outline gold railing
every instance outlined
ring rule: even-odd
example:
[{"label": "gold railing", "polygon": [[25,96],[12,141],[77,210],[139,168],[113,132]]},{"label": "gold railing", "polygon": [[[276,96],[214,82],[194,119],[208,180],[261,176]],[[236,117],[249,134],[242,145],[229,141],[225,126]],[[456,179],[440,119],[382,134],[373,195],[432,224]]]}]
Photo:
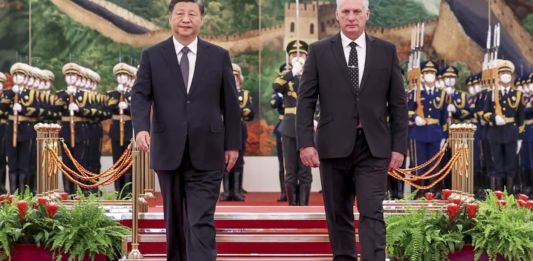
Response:
[{"label": "gold railing", "polygon": [[[426,162],[416,167],[404,169],[396,169],[389,171],[389,175],[410,185],[418,189],[429,189],[433,187],[449,175],[452,174],[452,190],[464,193],[467,195],[473,194],[473,185],[474,181],[473,170],[473,143],[476,126],[471,124],[455,124],[450,127],[449,138],[447,142],[439,152]],[[434,172],[440,165],[448,148],[451,148],[451,159],[439,170]],[[416,182],[421,181],[431,181],[430,185],[421,185]],[[428,169],[423,173],[417,173],[426,167]]]}]

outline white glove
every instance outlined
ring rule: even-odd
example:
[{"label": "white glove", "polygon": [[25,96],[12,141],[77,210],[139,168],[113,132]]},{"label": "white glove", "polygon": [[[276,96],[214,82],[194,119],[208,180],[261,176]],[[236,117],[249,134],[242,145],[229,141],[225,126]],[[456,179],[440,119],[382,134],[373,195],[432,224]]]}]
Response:
[{"label": "white glove", "polygon": [[420,116],[416,116],[415,120],[415,124],[418,126],[422,126],[426,125],[426,121],[421,117]]},{"label": "white glove", "polygon": [[447,111],[453,113],[454,113],[458,110],[456,108],[453,104],[449,104],[447,108]]},{"label": "white glove", "polygon": [[506,124],[506,123],[503,117],[499,115],[496,115],[495,117],[495,121],[497,126],[502,126]]},{"label": "white glove", "polygon": [[68,108],[70,112],[71,111],[75,112],[78,111],[79,111],[79,107],[78,105],[74,103],[70,103]]},{"label": "white glove", "polygon": [[318,125],[318,121],[314,120],[313,119],[314,130],[316,131]]},{"label": "white glove", "polygon": [[302,74],[303,72],[303,65],[301,61],[298,57],[295,57],[292,61],[292,72],[293,76],[298,76]]},{"label": "white glove", "polygon": [[128,104],[126,102],[122,101],[121,103],[120,101],[118,105],[119,109],[124,110],[128,108]]},{"label": "white glove", "polygon": [[123,92],[124,91],[124,87],[123,84],[119,84],[116,89],[118,92]]},{"label": "white glove", "polygon": [[441,150],[443,148],[446,140],[444,139],[442,139],[440,143],[440,146],[439,146]]},{"label": "white glove", "polygon": [[67,94],[72,95],[76,94],[77,88],[74,86],[68,86],[66,92]]},{"label": "white glove", "polygon": [[20,112],[21,112],[22,108],[21,104],[19,103],[15,103],[13,106],[13,111]]},{"label": "white glove", "polygon": [[447,87],[445,88],[447,95],[452,95],[454,93],[454,89],[451,87]]},{"label": "white glove", "polygon": [[12,88],[12,90],[15,94],[19,94],[21,90],[21,89],[18,85],[14,85]]},{"label": "white glove", "polygon": [[516,154],[520,154],[518,153],[520,152],[523,140],[517,140],[517,149]]}]

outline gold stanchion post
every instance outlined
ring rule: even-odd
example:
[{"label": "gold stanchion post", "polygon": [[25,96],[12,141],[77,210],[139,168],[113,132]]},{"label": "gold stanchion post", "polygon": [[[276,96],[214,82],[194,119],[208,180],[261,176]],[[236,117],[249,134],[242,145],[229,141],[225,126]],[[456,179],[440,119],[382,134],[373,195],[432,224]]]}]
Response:
[{"label": "gold stanchion post", "polygon": [[133,159],[132,172],[132,193],[133,191],[132,200],[132,241],[131,245],[132,249],[128,255],[128,259],[143,259],[143,256],[139,249],[138,221],[139,205],[139,200],[141,189],[142,171],[142,153],[139,149],[134,141],[132,139],[132,155]]}]

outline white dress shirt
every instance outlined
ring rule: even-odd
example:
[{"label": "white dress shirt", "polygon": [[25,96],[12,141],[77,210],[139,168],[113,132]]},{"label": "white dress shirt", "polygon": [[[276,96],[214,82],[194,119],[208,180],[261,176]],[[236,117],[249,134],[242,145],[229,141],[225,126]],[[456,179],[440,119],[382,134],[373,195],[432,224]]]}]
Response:
[{"label": "white dress shirt", "polygon": [[341,31],[340,36],[341,34],[341,39],[344,53],[346,61],[347,66],[349,62],[349,55],[351,50],[350,43],[354,41],[357,45],[356,49],[358,57],[359,80],[359,84],[361,87],[364,70],[366,58],[366,34],[367,33],[363,32],[360,37],[353,41],[350,39]]},{"label": "white dress shirt", "polygon": [[[197,37],[187,46],[189,49],[189,53],[188,51],[187,55],[189,62],[189,75],[188,80],[187,93],[190,93],[189,92],[193,78],[195,67],[197,55],[198,43],[198,39]],[[182,55],[183,55],[181,51],[185,46],[180,43],[173,36],[173,41],[175,49],[177,55],[178,63],[180,63]],[[179,67],[178,70],[179,72]]]}]

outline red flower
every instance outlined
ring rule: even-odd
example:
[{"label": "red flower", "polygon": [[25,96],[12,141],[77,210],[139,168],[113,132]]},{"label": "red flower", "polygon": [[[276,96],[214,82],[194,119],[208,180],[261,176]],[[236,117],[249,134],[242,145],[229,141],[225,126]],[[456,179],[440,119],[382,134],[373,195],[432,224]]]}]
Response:
[{"label": "red flower", "polygon": [[28,202],[27,202],[24,200],[19,200],[16,204],[17,207],[19,211],[19,217],[23,220],[24,220],[27,212],[28,206]]},{"label": "red flower", "polygon": [[501,191],[495,191],[495,194],[498,200],[501,200],[503,196],[503,192]]},{"label": "red flower", "polygon": [[67,200],[69,195],[67,195],[69,194],[65,192],[61,192],[60,194],[59,192],[59,198],[60,196],[61,200]]},{"label": "red flower", "polygon": [[14,197],[13,195],[9,195],[8,197],[7,195],[7,200],[9,203],[10,205],[13,201]]},{"label": "red flower", "polygon": [[500,206],[506,206],[506,202],[507,204],[506,200],[499,200],[497,204]]},{"label": "red flower", "polygon": [[53,218],[57,212],[59,208],[59,205],[55,202],[50,202],[46,204],[46,208],[47,212],[49,218]]},{"label": "red flower", "polygon": [[453,221],[456,217],[458,214],[460,210],[460,206],[454,203],[451,203],[447,205],[447,210],[450,221]]},{"label": "red flower", "polygon": [[80,196],[76,196],[75,195],[74,200],[80,200],[81,199]]},{"label": "red flower", "polygon": [[426,200],[433,200],[434,198],[434,194],[430,192],[426,192],[428,193],[425,193],[425,196]]},{"label": "red flower", "polygon": [[452,193],[452,191],[448,189],[443,189],[441,192],[441,196],[443,200],[448,200],[449,196],[450,197]]},{"label": "red flower", "polygon": [[460,205],[462,204],[462,200],[459,198],[452,198],[454,199],[450,199],[450,203],[451,202],[455,204]]},{"label": "red flower", "polygon": [[478,209],[478,204],[474,203],[469,203],[467,204],[466,205],[466,211],[469,218],[471,219],[476,217]]},{"label": "red flower", "polygon": [[527,207],[527,202],[522,199],[518,199],[517,202],[518,206],[523,207]]},{"label": "red flower", "polygon": [[533,209],[533,200],[528,200],[527,203],[527,208],[532,209]]},{"label": "red flower", "polygon": [[523,194],[519,194],[518,197],[518,199],[520,199],[524,201],[528,201],[529,199],[529,197],[527,195]]},{"label": "red flower", "polygon": [[3,194],[4,195],[0,195],[0,203],[1,203],[7,199],[7,195]]}]

